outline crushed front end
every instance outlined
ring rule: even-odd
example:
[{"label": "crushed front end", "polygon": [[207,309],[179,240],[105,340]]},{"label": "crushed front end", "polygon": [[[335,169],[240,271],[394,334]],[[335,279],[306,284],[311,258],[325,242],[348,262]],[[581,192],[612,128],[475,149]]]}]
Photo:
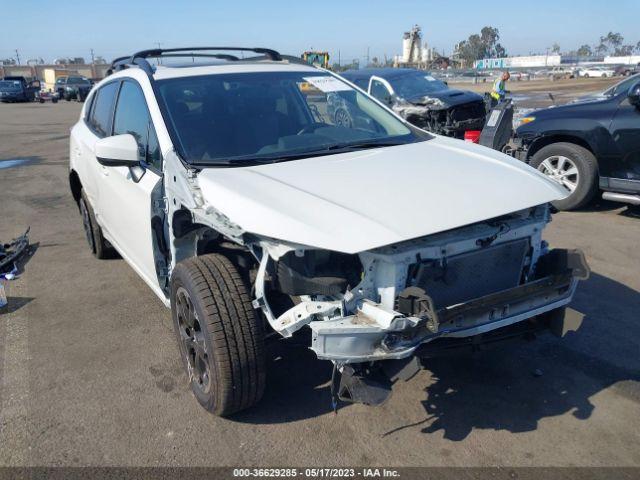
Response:
[{"label": "crushed front end", "polygon": [[[550,250],[542,239],[542,231],[550,219],[549,206],[543,205],[456,229],[351,255],[336,252],[262,244],[269,254],[263,256],[257,276],[255,307],[261,307],[273,329],[286,337],[307,325],[311,331],[311,348],[320,359],[330,360],[364,396],[355,395],[357,400],[366,402],[371,390],[363,384],[374,364],[404,363],[416,355],[430,356],[429,345],[455,342],[503,331],[511,326],[545,327],[565,332],[572,327],[563,324],[562,312],[573,296],[578,280],[587,278],[589,269],[580,251]],[[294,300],[289,307],[276,307],[276,296],[285,296]]]},{"label": "crushed front end", "polygon": [[398,97],[392,109],[409,122],[418,127],[434,133],[461,139],[464,137],[464,132],[470,130],[482,130],[485,122],[486,110],[484,100],[477,100],[451,105],[438,98],[424,97],[418,100],[408,101]]}]

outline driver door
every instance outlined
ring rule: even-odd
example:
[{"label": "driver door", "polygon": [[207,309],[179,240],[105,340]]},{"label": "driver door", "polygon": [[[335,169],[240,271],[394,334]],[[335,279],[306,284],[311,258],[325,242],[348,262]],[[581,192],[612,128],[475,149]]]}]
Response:
[{"label": "driver door", "polygon": [[617,190],[627,191],[631,193],[640,193],[640,107],[631,104],[626,94],[621,101],[616,111],[610,127],[611,138],[615,141],[616,154],[605,161],[601,161],[601,175],[609,177],[609,186]]}]

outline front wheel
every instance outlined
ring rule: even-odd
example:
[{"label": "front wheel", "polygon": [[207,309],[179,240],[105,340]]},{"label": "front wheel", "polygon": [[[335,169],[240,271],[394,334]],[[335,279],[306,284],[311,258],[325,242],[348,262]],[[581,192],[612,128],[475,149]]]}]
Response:
[{"label": "front wheel", "polygon": [[567,191],[568,197],[552,203],[558,210],[574,210],[586,205],[595,195],[597,188],[598,170],[596,158],[590,151],[578,145],[564,142],[559,142],[544,147],[534,154],[529,163],[533,167],[537,169],[557,182]]},{"label": "front wheel", "polygon": [[173,322],[179,349],[190,383],[192,391],[199,403],[207,410],[216,415],[226,416],[247,408],[257,403],[263,395],[265,380],[264,337],[261,322],[252,305],[248,291],[241,276],[230,260],[220,254],[209,254],[179,262],[171,276],[171,306]]}]

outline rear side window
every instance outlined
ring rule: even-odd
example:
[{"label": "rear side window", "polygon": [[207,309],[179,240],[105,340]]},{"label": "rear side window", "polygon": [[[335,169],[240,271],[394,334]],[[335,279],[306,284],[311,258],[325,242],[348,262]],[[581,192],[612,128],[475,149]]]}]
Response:
[{"label": "rear side window", "polygon": [[156,169],[161,170],[161,160],[158,143],[148,109],[145,97],[140,87],[136,84],[130,81],[125,81],[122,86],[118,98],[114,120],[113,135],[128,134],[133,135],[138,143],[139,159],[155,167]]},{"label": "rear side window", "polygon": [[96,92],[95,97],[92,103],[92,110],[88,122],[90,126],[98,136],[103,137],[110,135],[113,111],[113,107],[119,84],[119,82],[113,82],[102,87]]}]

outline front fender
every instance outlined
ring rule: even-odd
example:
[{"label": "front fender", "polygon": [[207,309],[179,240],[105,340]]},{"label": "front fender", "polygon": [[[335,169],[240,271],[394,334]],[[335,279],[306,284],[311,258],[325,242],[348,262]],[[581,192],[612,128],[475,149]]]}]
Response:
[{"label": "front fender", "polygon": [[565,142],[578,144],[588,149],[598,158],[614,147],[612,138],[608,129],[598,122],[586,119],[554,120],[537,120],[516,130],[516,138],[520,138],[527,149],[529,158],[542,148],[552,143]]}]

